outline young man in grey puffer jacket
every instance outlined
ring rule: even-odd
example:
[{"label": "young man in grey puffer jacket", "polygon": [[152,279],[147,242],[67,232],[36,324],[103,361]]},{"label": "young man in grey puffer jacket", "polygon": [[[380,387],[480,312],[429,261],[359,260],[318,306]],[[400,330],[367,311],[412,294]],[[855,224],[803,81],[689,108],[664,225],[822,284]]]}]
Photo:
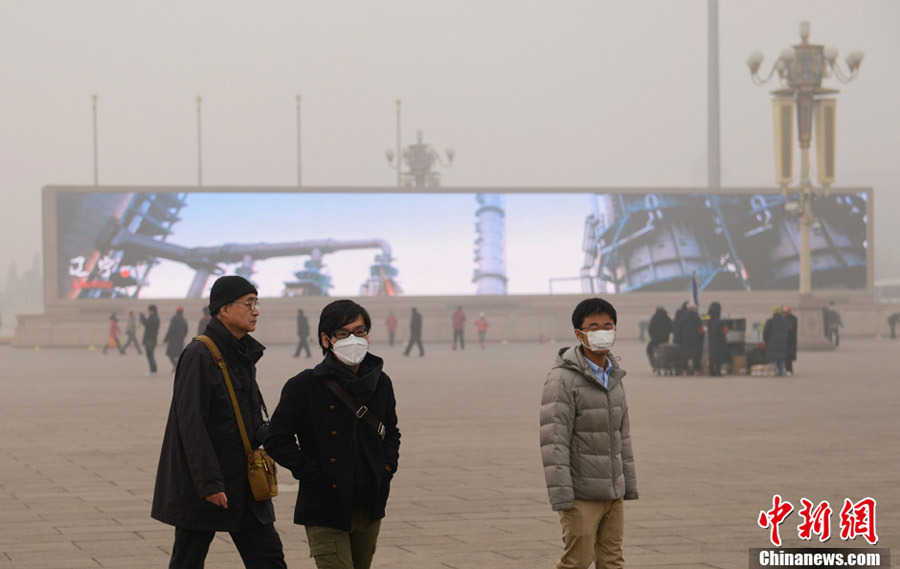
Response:
[{"label": "young man in grey puffer jacket", "polygon": [[597,569],[624,568],[623,544],[624,526],[624,500],[638,499],[634,460],[630,436],[628,410],[622,379],[626,373],[617,364],[610,351],[615,339],[617,316],[614,307],[605,300],[594,298],[582,301],[575,309],[572,319],[577,346],[561,349],[545,383],[540,414],[540,441],[545,476],[552,509],[559,512],[565,550],[555,565],[555,569],[588,568],[595,560]]}]

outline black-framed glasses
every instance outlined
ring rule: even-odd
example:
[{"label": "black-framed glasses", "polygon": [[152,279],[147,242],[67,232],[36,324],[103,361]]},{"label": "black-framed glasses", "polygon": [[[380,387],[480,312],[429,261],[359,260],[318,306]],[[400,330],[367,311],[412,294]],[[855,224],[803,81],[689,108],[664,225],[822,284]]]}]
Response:
[{"label": "black-framed glasses", "polygon": [[615,331],[617,326],[609,324],[604,327],[600,327],[587,329],[580,329],[576,328],[579,332],[585,333],[597,331]]},{"label": "black-framed glasses", "polygon": [[236,302],[233,304],[241,304],[247,306],[251,311],[258,308],[260,305],[260,301],[258,297],[253,299],[249,299],[246,301],[240,302]]},{"label": "black-framed glasses", "polygon": [[351,331],[344,329],[338,330],[331,335],[339,340],[348,338],[351,334],[360,337],[364,337],[368,335],[369,331],[366,327],[361,327]]}]

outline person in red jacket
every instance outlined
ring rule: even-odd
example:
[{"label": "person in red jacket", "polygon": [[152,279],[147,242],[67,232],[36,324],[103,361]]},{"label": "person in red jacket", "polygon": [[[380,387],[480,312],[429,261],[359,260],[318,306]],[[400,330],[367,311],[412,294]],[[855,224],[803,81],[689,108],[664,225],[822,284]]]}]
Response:
[{"label": "person in red jacket", "polygon": [[119,341],[120,329],[118,325],[117,317],[115,313],[112,313],[109,319],[108,339],[102,351],[106,355],[108,350],[114,344],[121,354],[125,353]]},{"label": "person in red jacket", "polygon": [[386,329],[388,333],[388,341],[390,347],[394,345],[396,330],[397,330],[398,322],[396,317],[391,310],[385,320]]}]

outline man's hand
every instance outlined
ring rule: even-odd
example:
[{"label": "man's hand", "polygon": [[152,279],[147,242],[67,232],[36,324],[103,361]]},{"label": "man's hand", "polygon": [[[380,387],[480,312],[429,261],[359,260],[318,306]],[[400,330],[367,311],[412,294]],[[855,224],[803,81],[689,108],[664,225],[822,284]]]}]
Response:
[{"label": "man's hand", "polygon": [[206,500],[212,503],[225,509],[227,509],[227,503],[228,501],[225,492],[219,492],[205,497]]}]

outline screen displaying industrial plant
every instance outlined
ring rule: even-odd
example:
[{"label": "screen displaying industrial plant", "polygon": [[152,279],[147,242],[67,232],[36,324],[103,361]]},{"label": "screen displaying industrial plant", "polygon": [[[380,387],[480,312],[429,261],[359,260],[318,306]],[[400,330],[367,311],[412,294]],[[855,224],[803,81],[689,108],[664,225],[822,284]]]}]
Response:
[{"label": "screen displaying industrial plant", "polygon": [[[798,285],[800,238],[798,220],[784,208],[791,197],[775,193],[693,193],[630,191],[613,192],[393,193],[384,190],[350,193],[164,191],[108,193],[60,190],[56,195],[58,292],[61,299],[120,298],[204,298],[218,275],[239,274],[255,283],[262,297],[320,296],[391,296],[621,293],[647,291],[689,291],[694,278],[701,290],[795,290]],[[813,287],[817,289],[866,289],[868,205],[869,193],[833,193],[814,202],[816,218],[811,236]]]}]

